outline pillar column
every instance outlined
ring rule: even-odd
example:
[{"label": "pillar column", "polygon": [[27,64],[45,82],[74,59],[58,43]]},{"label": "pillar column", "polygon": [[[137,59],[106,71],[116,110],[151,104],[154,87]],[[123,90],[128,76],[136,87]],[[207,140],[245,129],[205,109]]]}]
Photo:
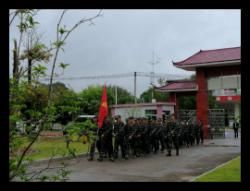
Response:
[{"label": "pillar column", "polygon": [[170,92],[169,101],[170,102],[176,103],[175,104],[174,110],[175,116],[175,118],[177,118],[177,114],[179,111],[179,102],[177,96],[178,95],[174,92]]},{"label": "pillar column", "polygon": [[157,105],[157,119],[162,118],[162,105]]},{"label": "pillar column", "polygon": [[203,126],[204,138],[208,138],[208,99],[207,82],[205,72],[203,68],[197,68],[196,71],[196,79],[198,87],[198,90],[196,96],[196,105],[197,119],[201,121],[203,124]]}]

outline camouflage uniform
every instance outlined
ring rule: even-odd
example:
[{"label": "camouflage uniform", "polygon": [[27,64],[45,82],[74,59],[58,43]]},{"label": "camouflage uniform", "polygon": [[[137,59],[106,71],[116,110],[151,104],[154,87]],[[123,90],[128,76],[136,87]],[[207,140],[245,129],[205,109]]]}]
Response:
[{"label": "camouflage uniform", "polygon": [[179,124],[178,124],[174,121],[173,120],[167,123],[167,149],[168,151],[167,156],[171,156],[171,152],[172,146],[173,144],[176,150],[176,154],[178,157],[179,153],[179,141],[180,135],[181,131],[180,133],[180,128]]},{"label": "camouflage uniform", "polygon": [[128,151],[129,149],[129,153],[132,152],[132,155],[135,156],[137,155],[136,142],[136,138],[135,138],[137,131],[137,126],[134,122],[134,119],[132,118],[130,118],[129,121],[133,121],[129,124],[127,124],[127,138],[129,146]]},{"label": "camouflage uniform", "polygon": [[146,118],[143,119],[143,124],[142,124],[144,128],[143,129],[142,136],[142,140],[143,146],[142,144],[143,150],[143,152],[147,154],[150,153],[150,135],[149,137],[150,133],[150,127]]},{"label": "camouflage uniform", "polygon": [[165,139],[166,147],[168,154],[167,152],[167,156],[171,156],[172,142],[172,126],[171,122],[167,122],[167,123],[164,129],[164,133]]},{"label": "camouflage uniform", "polygon": [[105,154],[108,153],[109,160],[114,161],[113,157],[113,153],[112,136],[112,123],[108,121],[105,120],[102,127],[98,131],[99,141],[99,145],[100,151],[99,153],[100,155],[98,160],[101,161],[105,158]]},{"label": "camouflage uniform", "polygon": [[200,121],[198,121],[198,126],[200,130],[200,135],[201,143],[202,145],[204,140],[203,135],[203,123]]},{"label": "camouflage uniform", "polygon": [[188,128],[188,133],[189,141],[191,146],[194,144],[195,138],[194,124],[190,123],[187,124]]},{"label": "camouflage uniform", "polygon": [[159,128],[160,127],[156,125],[155,121],[152,121],[151,126],[150,138],[151,142],[151,147],[154,152],[154,153],[158,153],[157,152],[159,149],[159,140],[157,136],[158,134]]},{"label": "camouflage uniform", "polygon": [[186,145],[188,148],[190,144],[189,137],[189,130],[187,125],[185,124],[187,123],[183,123],[182,125],[181,123],[183,138],[182,137],[183,145]]},{"label": "camouflage uniform", "polygon": [[125,132],[124,123],[122,122],[116,122],[114,125],[114,157],[117,158],[118,158],[119,149],[119,145],[121,148],[122,158],[126,159],[128,158],[127,156],[127,152],[126,152],[127,150],[125,140]]},{"label": "camouflage uniform", "polygon": [[196,121],[194,124],[194,131],[196,143],[198,146],[200,142],[200,128],[198,123]]},{"label": "camouflage uniform", "polygon": [[137,122],[136,127],[137,125],[135,136],[135,144],[136,156],[139,157],[142,153],[143,155],[143,137],[144,127],[142,123],[142,119],[140,117],[138,120],[137,118]]}]

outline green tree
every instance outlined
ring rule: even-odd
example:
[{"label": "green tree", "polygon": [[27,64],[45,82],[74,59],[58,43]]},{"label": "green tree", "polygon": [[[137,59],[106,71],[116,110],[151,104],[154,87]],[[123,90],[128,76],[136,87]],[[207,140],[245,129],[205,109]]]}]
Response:
[{"label": "green tree", "polygon": [[169,93],[159,92],[153,90],[151,86],[149,89],[143,92],[140,96],[140,102],[151,103],[152,99],[152,91],[154,91],[154,100],[155,98],[157,102],[167,102],[169,95]]},{"label": "green tree", "polygon": [[64,125],[73,120],[80,112],[81,105],[81,101],[78,95],[78,94],[71,90],[67,89],[64,89],[58,96],[54,98],[54,102],[57,116],[56,117],[55,122],[58,122]]},{"label": "green tree", "polygon": [[[79,93],[79,98],[80,102],[81,112],[85,114],[98,114],[100,103],[101,98],[102,94],[103,86],[95,85],[97,86],[90,86]],[[113,86],[109,85],[107,88],[108,103],[109,107],[114,104],[115,104],[115,90],[117,87],[117,98],[118,96],[117,102],[118,104],[133,103],[134,99],[134,96],[133,96],[126,90],[122,88],[117,86]]]},{"label": "green tree", "polygon": [[134,96],[129,92],[125,89],[118,86],[113,86],[109,85],[111,86],[107,86],[108,95],[112,96],[110,100],[112,105],[115,104],[115,100],[116,88],[117,90],[117,104],[123,104],[134,103]]},{"label": "green tree", "polygon": [[179,97],[179,105],[180,109],[183,109],[192,110],[196,109],[196,96],[183,96]]},{"label": "green tree", "polygon": [[[9,132],[10,140],[10,154],[16,147],[20,146],[19,140],[19,136],[16,132],[16,122],[25,118],[38,128],[38,132],[34,135],[28,144],[20,154],[14,154],[10,155],[9,170],[10,173],[9,180],[12,180],[17,177],[21,178],[21,180],[28,181],[35,177],[36,180],[45,181],[51,180],[50,178],[64,181],[67,173],[63,168],[59,169],[61,174],[57,176],[48,177],[46,176],[38,176],[42,171],[31,173],[29,178],[26,172],[26,168],[28,163],[24,163],[24,161],[28,162],[27,153],[47,124],[55,120],[56,115],[55,100],[57,100],[57,96],[52,89],[53,87],[53,80],[55,73],[55,68],[57,64],[57,59],[61,50],[64,51],[63,47],[70,34],[79,26],[84,23],[93,24],[94,19],[100,16],[100,11],[96,16],[79,20],[72,28],[66,29],[66,26],[62,27],[61,25],[63,17],[65,14],[66,10],[63,11],[57,24],[56,39],[49,50],[41,41],[32,45],[21,54],[21,44],[25,44],[25,38],[23,38],[25,34],[29,29],[33,29],[39,23],[34,20],[34,15],[37,10],[25,9],[19,9],[9,14],[10,20],[9,27],[18,16],[19,20],[18,28],[20,33],[19,36],[19,42],[14,38],[13,61],[13,79],[10,79],[10,125],[11,127]],[[48,61],[50,57],[53,57],[51,74],[50,77],[50,81],[47,87],[45,87],[39,83],[38,79],[45,76],[47,67],[41,64],[42,61]],[[25,72],[26,72],[20,64],[22,59],[28,59],[28,74],[29,84],[26,84],[23,80]],[[64,70],[69,64],[60,63],[59,66]],[[32,66],[33,61],[39,62],[36,66]],[[50,163],[49,161],[48,166],[44,170],[48,169]]]}]

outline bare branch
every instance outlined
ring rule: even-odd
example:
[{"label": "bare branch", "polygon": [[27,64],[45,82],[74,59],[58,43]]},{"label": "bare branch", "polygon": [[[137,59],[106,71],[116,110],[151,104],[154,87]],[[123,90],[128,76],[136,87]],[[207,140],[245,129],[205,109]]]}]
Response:
[{"label": "bare branch", "polygon": [[59,28],[64,15],[65,14],[67,10],[64,10],[61,15],[58,23],[57,24],[57,32],[56,30],[57,34],[57,42],[59,39]]},{"label": "bare branch", "polygon": [[50,158],[46,167],[41,169],[38,171],[34,171],[27,173],[26,174],[26,175],[33,174],[27,181],[29,181],[33,179],[35,179],[33,178],[39,175],[43,172],[47,170],[49,170],[59,168],[63,168],[65,167],[65,163],[63,166],[60,166],[50,167],[51,162],[55,155],[53,154]]},{"label": "bare branch", "polygon": [[[45,115],[41,120],[35,123],[35,124],[39,124],[40,126],[40,127],[35,137],[34,138],[25,149],[22,154],[17,164],[16,170],[18,170],[20,166],[21,165],[24,158],[26,154],[30,148],[37,139],[43,129],[43,126],[40,124],[44,122],[43,121],[47,119],[47,115]],[[11,180],[17,175],[17,171],[16,173],[13,173],[10,177],[9,179]]]},{"label": "bare branch", "polygon": [[[53,62],[52,68],[50,82],[49,87],[48,98],[49,96],[48,105],[50,105],[50,100],[51,96],[52,88],[53,79],[55,66],[59,50],[59,46],[58,48],[57,46],[56,51]],[[58,23],[57,24],[57,29],[56,33],[57,37],[57,43],[59,40],[59,28],[63,17],[67,10],[64,10],[61,15]]]},{"label": "bare branch", "polygon": [[[86,19],[82,19],[73,26],[66,34],[62,41],[63,42],[65,42],[67,38],[73,30],[77,28],[80,24],[87,22],[93,21],[96,18],[100,16],[101,16],[101,11],[103,10],[100,10],[97,15],[96,15],[93,17]],[[57,47],[55,55],[53,62],[51,75],[50,79],[49,92],[49,101],[50,103],[50,99],[52,90],[52,86],[54,74],[54,71],[57,58],[60,48],[61,47]],[[63,17],[66,11],[65,9],[62,14],[61,15],[61,16],[57,25],[57,43],[59,40],[59,28]]]},{"label": "bare branch", "polygon": [[14,14],[9,23],[9,27],[10,26],[15,18],[18,14],[18,11],[13,11],[15,12],[9,13],[11,14],[9,15]]},{"label": "bare branch", "polygon": [[82,19],[78,22],[68,31],[63,40],[63,43],[65,41],[71,32],[75,29],[81,24],[87,22],[91,22],[89,23],[94,24],[93,21],[95,18],[102,16],[101,14],[102,10],[100,10],[97,15],[94,16],[90,18],[86,19]]}]

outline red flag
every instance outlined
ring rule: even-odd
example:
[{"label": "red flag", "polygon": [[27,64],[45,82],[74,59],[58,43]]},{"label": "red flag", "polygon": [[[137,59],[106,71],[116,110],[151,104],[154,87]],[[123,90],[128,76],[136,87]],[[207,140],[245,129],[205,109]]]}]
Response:
[{"label": "red flag", "polygon": [[101,128],[102,128],[103,122],[105,118],[108,114],[108,110],[107,95],[106,86],[104,86],[102,95],[100,107],[99,111],[98,122],[98,127]]}]

